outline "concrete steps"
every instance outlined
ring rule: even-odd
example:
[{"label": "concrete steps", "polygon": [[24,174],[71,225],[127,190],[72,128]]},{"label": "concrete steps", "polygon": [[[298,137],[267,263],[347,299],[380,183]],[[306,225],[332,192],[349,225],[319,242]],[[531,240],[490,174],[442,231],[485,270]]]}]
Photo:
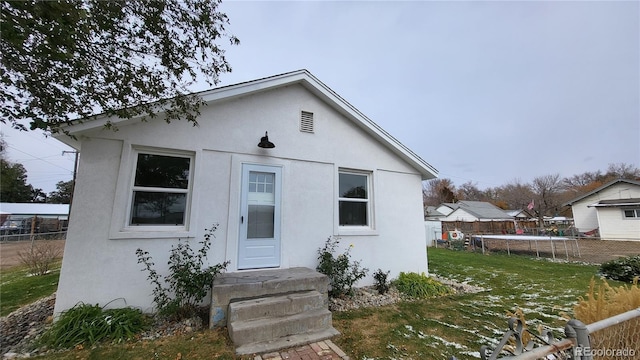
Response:
[{"label": "concrete steps", "polygon": [[295,268],[283,270],[267,270],[225,274],[216,279],[212,292],[211,327],[227,326],[230,337],[236,346],[236,354],[247,354],[267,352],[306,344],[326,339],[339,334],[332,326],[331,314],[328,308],[328,279],[323,275],[307,268]]}]

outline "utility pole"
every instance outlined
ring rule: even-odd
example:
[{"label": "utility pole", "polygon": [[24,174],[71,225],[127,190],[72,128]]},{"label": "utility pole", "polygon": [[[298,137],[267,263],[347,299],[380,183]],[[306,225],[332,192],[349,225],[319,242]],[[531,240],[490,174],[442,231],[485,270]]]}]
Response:
[{"label": "utility pole", "polygon": [[79,151],[64,151],[63,150],[62,155],[69,153],[75,154],[74,168],[73,173],[72,185],[69,204],[69,208],[67,222],[67,228],[69,223],[72,204],[73,202],[73,197],[75,190],[77,171],[79,155]]}]

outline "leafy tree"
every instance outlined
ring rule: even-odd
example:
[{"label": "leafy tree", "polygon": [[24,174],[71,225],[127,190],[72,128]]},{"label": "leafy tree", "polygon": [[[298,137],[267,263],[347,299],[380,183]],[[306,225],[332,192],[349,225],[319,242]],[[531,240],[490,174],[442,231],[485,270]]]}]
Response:
[{"label": "leafy tree", "polygon": [[155,117],[159,109],[166,109],[165,121],[184,119],[195,124],[202,100],[187,89],[197,80],[204,80],[210,85],[218,84],[218,75],[232,70],[217,42],[225,38],[232,44],[239,44],[239,40],[226,32],[225,26],[229,24],[228,17],[217,9],[222,0],[104,1],[100,0],[24,1],[0,1],[2,29],[0,33],[1,72],[0,99],[0,121],[21,129],[27,129],[21,121],[28,120],[32,130],[38,128],[55,133],[61,131],[61,126],[76,118],[85,119],[97,113],[128,119],[140,116],[143,120]]},{"label": "leafy tree", "polygon": [[5,153],[7,146],[6,142],[0,138],[0,201],[12,203],[29,202],[46,202],[46,195],[40,188],[35,188],[31,185],[27,183],[27,172],[23,165],[18,163],[14,163],[5,158]]},{"label": "leafy tree", "polygon": [[73,179],[68,181],[59,181],[56,185],[56,190],[49,193],[47,200],[48,203],[69,204],[71,200],[73,189]]},{"label": "leafy tree", "polygon": [[0,200],[4,202],[12,203],[27,202],[33,201],[34,189],[31,185],[27,183],[27,172],[22,164],[9,162],[3,158],[0,159]]},{"label": "leafy tree", "polygon": [[562,182],[563,189],[574,197],[592,190],[604,184],[603,182],[605,177],[600,170],[593,172],[586,172],[582,174],[575,175],[563,179]]},{"label": "leafy tree", "polygon": [[446,178],[438,179],[439,178],[430,180],[423,184],[423,204],[425,205],[436,206],[442,203],[450,203],[454,202],[458,199],[455,194],[456,190],[455,186],[451,180]]}]

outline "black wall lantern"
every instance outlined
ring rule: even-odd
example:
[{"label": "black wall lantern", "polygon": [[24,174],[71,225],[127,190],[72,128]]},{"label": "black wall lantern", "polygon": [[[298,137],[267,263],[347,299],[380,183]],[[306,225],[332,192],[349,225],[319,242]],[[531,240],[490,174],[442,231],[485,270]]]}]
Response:
[{"label": "black wall lantern", "polygon": [[268,134],[265,130],[265,136],[263,137],[261,137],[260,144],[259,142],[258,147],[263,148],[274,148],[275,146],[275,144],[269,141],[268,136]]}]

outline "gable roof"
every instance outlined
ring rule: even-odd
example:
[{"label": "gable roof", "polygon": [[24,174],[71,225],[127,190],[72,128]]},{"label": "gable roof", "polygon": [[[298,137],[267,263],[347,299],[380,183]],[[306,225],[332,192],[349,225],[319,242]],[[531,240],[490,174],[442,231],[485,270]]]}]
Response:
[{"label": "gable roof", "polygon": [[511,209],[507,210],[503,210],[504,212],[513,217],[516,217],[522,215],[526,217],[534,217],[529,212],[527,209]]},{"label": "gable roof", "polygon": [[458,209],[461,209],[475,216],[479,219],[511,219],[512,217],[496,206],[488,202],[462,200],[458,202]]},{"label": "gable roof", "polygon": [[569,206],[592,195],[597,193],[607,188],[619,183],[628,183],[628,184],[640,186],[640,181],[631,180],[627,179],[619,179],[608,182],[610,183],[605,184],[598,188],[571,200],[562,205],[565,206]]},{"label": "gable roof", "polygon": [[488,202],[463,200],[461,200],[456,203],[443,203],[439,206],[446,206],[454,210],[445,217],[449,217],[457,211],[459,210],[464,211],[473,216],[479,219],[513,219],[513,216],[511,216],[501,209],[494,205]]},{"label": "gable roof", "polygon": [[425,218],[436,218],[445,217],[445,214],[443,214],[438,211],[437,211],[436,207],[432,206],[427,206],[425,209]]},{"label": "gable roof", "polygon": [[[196,93],[208,104],[215,103],[291,85],[299,84],[326,103],[342,115],[350,120],[413,167],[420,172],[423,180],[429,180],[437,177],[438,171],[432,166],[362,113],[305,69],[299,70],[236,84],[221,87]],[[98,117],[97,119],[84,122],[79,122],[63,128],[73,136],[87,131],[102,128],[109,121],[115,124],[132,121],[129,119],[112,119],[105,117]],[[79,145],[76,140],[64,134],[60,133],[53,136],[59,140],[77,149]]]}]

